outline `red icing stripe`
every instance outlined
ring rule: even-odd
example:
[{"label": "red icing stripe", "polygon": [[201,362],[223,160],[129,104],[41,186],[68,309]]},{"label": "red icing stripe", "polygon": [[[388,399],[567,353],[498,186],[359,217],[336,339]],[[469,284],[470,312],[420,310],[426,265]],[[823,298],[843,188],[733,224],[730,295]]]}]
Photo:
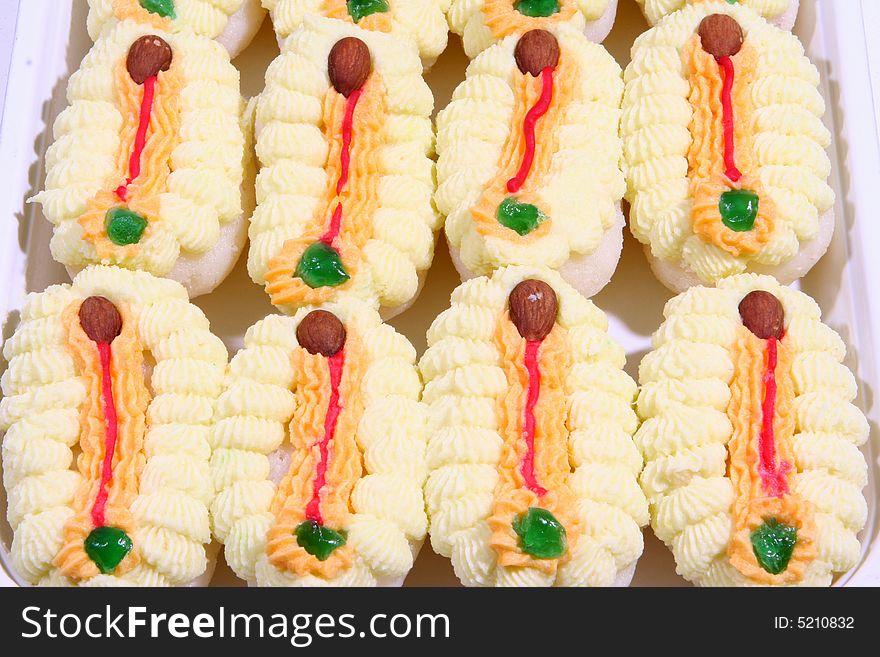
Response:
[{"label": "red icing stripe", "polygon": [[776,449],[773,422],[776,404],[777,384],[775,375],[778,359],[776,338],[772,337],[766,340],[767,352],[767,363],[765,372],[763,376],[764,392],[764,398],[762,404],[762,424],[759,440],[759,452],[760,456],[759,471],[765,492],[770,496],[781,497],[788,492],[787,472],[792,468],[786,461],[776,464]]},{"label": "red icing stripe", "polygon": [[102,465],[100,487],[92,511],[92,519],[95,527],[102,527],[105,523],[105,510],[108,497],[107,485],[112,479],[112,471],[113,459],[118,436],[118,425],[115,403],[113,398],[111,368],[112,351],[109,343],[102,342],[97,344],[102,370],[102,385],[103,407],[105,419],[105,453]]},{"label": "red icing stripe", "polygon": [[344,350],[341,350],[327,359],[330,373],[331,392],[324,424],[324,435],[319,444],[320,456],[313,485],[313,496],[306,508],[305,514],[307,519],[323,525],[323,521],[320,506],[321,491],[326,486],[326,475],[329,465],[329,444],[334,436],[339,415],[341,411],[339,387],[344,366]]},{"label": "red icing stripe", "polygon": [[342,204],[338,202],[331,219],[331,223],[328,229],[320,239],[320,240],[330,246],[339,234],[341,229],[342,213]]},{"label": "red icing stripe", "polygon": [[141,157],[146,144],[146,137],[150,122],[155,95],[156,75],[144,80],[144,93],[139,116],[139,125],[129,163],[129,175],[125,183],[116,189],[115,193],[122,202],[127,199],[128,187],[132,182],[138,178],[141,172]]},{"label": "red icing stripe", "polygon": [[724,149],[725,173],[732,182],[738,182],[743,175],[736,166],[735,153],[735,128],[734,123],[735,119],[733,110],[732,93],[735,75],[735,70],[732,60],[727,56],[716,58],[723,75],[721,100],[723,115]]},{"label": "red icing stripe", "polygon": [[523,457],[521,467],[521,473],[528,488],[540,497],[548,492],[538,483],[534,469],[535,451],[534,442],[536,427],[536,420],[534,410],[540,396],[540,370],[538,362],[538,357],[541,341],[535,340],[530,340],[526,342],[525,363],[529,380],[524,415],[523,437],[526,443],[526,452]]},{"label": "red icing stripe", "polygon": [[548,66],[541,71],[542,88],[541,96],[535,104],[528,112],[524,120],[523,130],[526,144],[520,168],[516,175],[507,182],[507,190],[511,193],[517,192],[523,185],[530,172],[534,160],[536,143],[535,130],[537,122],[548,110],[552,101],[553,89],[553,67]]},{"label": "red icing stripe", "polygon": [[336,193],[340,195],[348,181],[350,165],[350,152],[353,134],[353,126],[354,112],[363,89],[358,89],[350,94],[347,100],[346,110],[342,126],[342,144],[340,174],[336,188]]}]

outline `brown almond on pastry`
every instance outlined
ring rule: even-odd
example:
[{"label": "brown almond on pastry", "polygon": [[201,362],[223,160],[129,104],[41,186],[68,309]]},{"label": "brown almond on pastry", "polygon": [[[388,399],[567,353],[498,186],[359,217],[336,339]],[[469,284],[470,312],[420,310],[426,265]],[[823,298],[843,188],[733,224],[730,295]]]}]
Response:
[{"label": "brown almond on pastry", "polygon": [[172,49],[166,41],[155,35],[145,35],[134,42],[129,50],[126,62],[127,69],[132,79],[139,85],[143,84],[148,78],[155,76],[160,72],[169,70],[173,57]]},{"label": "brown almond on pastry", "polygon": [[698,31],[703,49],[710,54],[716,57],[732,56],[738,53],[743,45],[744,37],[742,29],[738,22],[733,18],[725,14],[712,14],[705,17],[701,22]]},{"label": "brown almond on pastry", "polygon": [[372,69],[372,63],[369,49],[365,43],[356,37],[345,37],[337,42],[331,50],[328,59],[328,72],[332,86],[346,98],[353,92],[361,88],[366,81]]},{"label": "brown almond on pastry", "polygon": [[103,296],[92,296],[85,299],[80,306],[79,313],[79,319],[83,330],[90,339],[97,343],[111,343],[122,331],[122,318],[116,306]]},{"label": "brown almond on pastry", "polygon": [[560,52],[557,39],[553,34],[545,30],[537,29],[526,32],[519,40],[514,51],[514,55],[517,66],[522,73],[529,73],[537,78],[546,67],[557,67]]},{"label": "brown almond on pastry", "polygon": [[782,335],[784,326],[784,309],[778,298],[769,292],[759,290],[755,290],[746,295],[741,301],[738,308],[743,325],[759,338],[764,339],[772,337],[779,339]]},{"label": "brown almond on pastry", "polygon": [[299,345],[312,354],[320,354],[327,357],[333,356],[343,348],[346,338],[346,329],[340,320],[332,313],[322,310],[315,310],[305,316],[297,328],[296,335]]},{"label": "brown almond on pastry", "polygon": [[519,283],[510,294],[508,302],[510,319],[522,337],[531,341],[543,340],[551,331],[556,323],[558,310],[558,301],[554,290],[545,282],[533,279],[528,279]]}]

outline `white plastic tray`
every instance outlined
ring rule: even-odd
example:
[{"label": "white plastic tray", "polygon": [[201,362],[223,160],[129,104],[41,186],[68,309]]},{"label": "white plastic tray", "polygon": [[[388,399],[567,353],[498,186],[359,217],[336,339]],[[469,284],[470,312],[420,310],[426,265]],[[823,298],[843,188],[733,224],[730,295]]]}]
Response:
[{"label": "white plastic tray", "polygon": [[[859,405],[870,415],[871,440],[865,451],[871,467],[866,491],[870,518],[862,537],[864,555],[858,567],[837,580],[850,585],[880,585],[880,538],[878,534],[878,471],[880,403],[874,397],[880,386],[877,357],[880,352],[880,296],[872,294],[872,283],[880,281],[880,229],[874,217],[880,180],[880,156],[864,23],[869,14],[880,21],[876,0],[853,0],[803,0],[796,30],[822,75],[823,92],[828,102],[827,122],[835,137],[830,154],[834,168],[832,184],[837,194],[837,232],[829,252],[800,285],[821,304],[826,321],[841,333],[848,347],[847,364],[856,372],[860,385]],[[42,157],[51,140],[51,125],[65,105],[65,84],[91,45],[86,32],[86,0],[0,0],[0,76],[9,60],[8,81],[0,77],[0,102],[6,94],[0,126],[0,161],[4,173],[0,229],[0,309],[4,339],[14,332],[24,294],[68,279],[63,268],[52,261],[48,251],[49,227],[37,207],[26,205],[24,200],[41,188],[44,175]],[[621,262],[611,284],[593,300],[611,317],[611,334],[626,347],[629,372],[634,375],[670,294],[652,277],[638,244],[627,237]],[[230,278],[213,295],[195,300],[211,320],[212,329],[224,340],[232,354],[241,346],[245,328],[272,311],[263,291],[247,278],[243,259]],[[423,293],[413,308],[392,322],[422,352],[425,347],[425,332],[435,316],[448,306],[449,294],[458,282],[442,238]],[[265,68],[278,52],[268,20],[254,43],[235,62],[241,71],[243,91],[248,96],[261,92]],[[646,528],[645,551],[637,567],[634,585],[682,585],[670,553]],[[444,107],[463,75],[467,61],[455,36],[428,77],[438,109]],[[621,0],[617,21],[605,45],[623,66],[628,62],[631,43],[647,26],[633,0]],[[427,542],[406,585],[457,585],[450,562],[432,553]],[[0,584],[15,584],[5,562],[12,532],[5,520],[5,495],[0,489]],[[222,563],[213,580],[214,584],[240,584]]]}]

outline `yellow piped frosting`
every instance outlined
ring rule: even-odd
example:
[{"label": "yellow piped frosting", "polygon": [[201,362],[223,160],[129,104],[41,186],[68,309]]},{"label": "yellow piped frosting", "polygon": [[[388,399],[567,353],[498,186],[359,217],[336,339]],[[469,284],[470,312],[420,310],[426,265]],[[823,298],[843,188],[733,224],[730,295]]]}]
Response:
[{"label": "yellow piped frosting", "polygon": [[[642,8],[644,14],[650,24],[654,25],[668,15],[679,10],[687,5],[704,3],[708,0],[636,0]],[[779,18],[790,6],[793,0],[737,0],[738,3],[756,12],[769,21]]]},{"label": "yellow piped frosting", "polygon": [[[68,82],[67,97],[70,104],[56,119],[53,132],[55,141],[46,153],[46,188],[32,199],[42,205],[44,215],[55,227],[50,245],[54,259],[74,269],[97,263],[144,270],[157,275],[167,275],[181,254],[203,254],[217,243],[222,225],[242,216],[241,185],[248,156],[240,120],[243,104],[239,90],[239,75],[221,45],[186,31],[171,33],[126,20],[105,31]],[[128,175],[131,146],[138,123],[141,90],[120,89],[119,76],[126,79],[125,61],[131,44],[144,34],[157,34],[173,49],[172,69],[159,74],[152,120],[142,161],[141,175],[130,187],[132,208],[148,219],[148,225],[138,244],[117,247],[103,235],[104,208],[124,205],[114,193]],[[164,113],[171,113],[167,121],[159,122]]]},{"label": "yellow piped frosting", "polygon": [[[829,585],[834,573],[851,569],[859,559],[858,533],[866,522],[867,506],[861,491],[867,480],[867,465],[858,448],[868,439],[868,421],[852,402],[857,393],[853,375],[842,362],[845,352],[840,336],[821,323],[819,307],[808,295],[780,285],[772,277],[744,274],[721,280],[717,288],[695,287],[669,301],[664,311],[665,322],[653,336],[653,350],[641,361],[639,375],[641,388],[637,407],[642,423],[634,438],[646,464],[639,481],[650,503],[653,531],[673,550],[679,574],[697,584],[711,586],[770,584]],[[729,409],[739,409],[742,389],[733,377],[746,375],[735,363],[744,332],[737,305],[752,290],[766,290],[778,298],[784,309],[784,336],[779,342],[777,438],[786,443],[776,448],[792,463],[788,478],[790,493],[779,499],[778,515],[790,514],[809,543],[792,557],[795,573],[772,576],[743,567],[743,548],[731,549],[736,529],[735,513],[746,497],[737,497],[728,468],[728,454],[735,432]],[[747,486],[748,476],[738,470],[738,481]],[[740,436],[737,451],[746,451]]]},{"label": "yellow piped frosting", "polygon": [[[641,555],[643,545],[640,527],[648,522],[648,507],[636,479],[643,463],[631,438],[638,422],[632,406],[637,386],[623,371],[623,351],[608,335],[605,315],[562,280],[558,273],[546,268],[519,266],[498,269],[492,277],[473,278],[453,291],[451,307],[439,315],[428,331],[428,347],[419,364],[425,383],[423,399],[429,408],[430,432],[427,449],[428,476],[425,491],[433,550],[452,559],[456,574],[467,586],[566,586],[609,585]],[[506,313],[508,295],[519,282],[532,278],[547,282],[557,294],[559,308],[554,340],[561,341],[558,349],[548,349],[541,366],[556,368],[541,378],[549,387],[556,378],[565,415],[552,420],[554,427],[560,419],[567,458],[563,468],[548,445],[544,454],[539,441],[560,439],[548,429],[539,428],[536,437],[536,468],[553,474],[560,494],[552,496],[564,506],[553,512],[560,521],[565,516],[571,549],[560,560],[537,564],[535,559],[512,563],[511,544],[503,548],[510,565],[500,565],[498,540],[504,535],[497,521],[496,494],[508,490],[501,473],[507,448],[499,405],[509,389],[504,358],[494,334]],[[552,422],[551,395],[543,408],[539,399],[535,414]]]},{"label": "yellow piped frosting", "polygon": [[[356,25],[364,29],[389,33],[396,37],[414,41],[423,62],[429,67],[445,49],[447,44],[448,30],[444,8],[449,5],[449,0],[387,0],[388,11],[371,14],[360,19]],[[346,0],[262,0],[263,6],[270,11],[273,26],[278,35],[285,38],[302,26],[305,15],[312,14],[353,23],[353,19],[348,12]]]},{"label": "yellow piped frosting", "polygon": [[[361,301],[348,297],[319,307],[337,316],[347,328],[345,363],[340,391],[343,411],[336,426],[347,433],[335,437],[352,455],[336,465],[333,442],[327,482],[333,481],[333,504],[324,506],[331,498],[322,496],[322,510],[334,529],[347,531],[346,544],[321,563],[278,532],[277,514],[284,499],[274,481],[281,481],[286,490],[295,490],[307,483],[310,499],[313,468],[302,468],[289,480],[287,460],[300,451],[301,436],[292,449],[290,431],[307,420],[323,428],[324,410],[315,415],[315,395],[326,398],[327,367],[318,382],[306,378],[306,369],[295,365],[315,358],[297,344],[296,331],[300,322],[314,307],[304,307],[291,317],[272,315],[252,326],[245,335],[245,346],[232,360],[225,390],[220,395],[209,440],[213,450],[211,468],[217,493],[211,509],[214,535],[225,544],[226,560],[238,576],[257,586],[374,586],[401,579],[412,566],[414,548],[423,540],[427,527],[422,490],[426,472],[427,411],[420,402],[421,382],[414,365],[416,353],[408,341],[381,322],[377,312]],[[289,495],[287,510],[299,519],[305,510]],[[280,555],[295,555],[288,568]],[[340,506],[344,499],[338,487],[345,489],[348,503]]]},{"label": "yellow piped frosting", "polygon": [[[572,28],[554,24],[548,28],[558,40],[561,60],[554,74],[553,98],[549,111],[537,121],[535,161],[523,188],[516,194],[507,193],[506,182],[519,168],[522,150],[523,118],[540,93],[540,81],[519,71],[513,55],[519,36],[511,36],[485,50],[469,64],[465,81],[458,86],[449,105],[437,115],[438,187],[435,198],[438,210],[446,216],[446,236],[470,272],[486,276],[500,266],[519,265],[559,267],[573,256],[592,254],[618,219],[618,206],[626,188],[619,162],[623,151],[617,133],[620,114],[619,105],[623,87],[620,68],[603,46],[592,43]],[[523,236],[500,224],[495,216],[498,204],[508,196],[536,205],[546,218],[535,230]]]},{"label": "yellow piped frosting", "polygon": [[[176,282],[114,267],[95,266],[84,269],[70,284],[52,286],[40,294],[29,294],[24,304],[20,327],[4,345],[3,354],[10,364],[2,379],[3,400],[0,404],[0,426],[6,433],[3,443],[4,482],[9,498],[8,517],[14,531],[11,558],[16,572],[32,584],[135,585],[181,585],[199,577],[207,567],[206,544],[210,542],[208,505],[214,495],[209,473],[208,427],[223,380],[228,355],[221,341],[208,331],[208,322],[200,310],[189,304],[184,288]],[[72,448],[80,448],[80,413],[89,393],[81,364],[67,348],[67,321],[76,321],[76,313],[64,312],[91,296],[104,296],[123,309],[133,346],[155,362],[152,377],[144,381],[150,393],[141,440],[131,444],[137,449],[126,456],[133,469],[113,487],[127,487],[109,495],[125,496],[136,560],[119,574],[103,575],[85,569],[71,580],[56,567],[68,523],[73,521],[76,492],[83,481]],[[123,391],[122,384],[117,384],[116,397]],[[116,399],[117,406],[131,401]]]},{"label": "yellow piped frosting", "polygon": [[[265,89],[257,107],[257,152],[262,168],[257,179],[257,208],[251,222],[248,270],[255,283],[268,285],[267,290],[278,308],[291,314],[298,306],[327,302],[343,292],[390,307],[404,303],[416,294],[420,274],[430,266],[439,219],[432,202],[434,188],[433,141],[430,117],[433,106],[432,94],[421,76],[421,67],[412,45],[380,32],[365,31],[351,23],[308,15],[300,29],[286,41],[281,55],[268,67]],[[328,54],[337,40],[351,35],[366,43],[371,53],[373,71],[355,108],[351,150],[351,168],[347,188],[335,195],[342,140],[341,123],[345,108],[345,99],[331,87],[327,69]],[[350,279],[339,287],[309,288],[294,274],[300,254],[326,231],[338,203],[343,209],[338,246]]]},{"label": "yellow piped frosting", "polygon": [[165,17],[150,12],[143,8],[138,0],[88,0],[89,8],[88,23],[88,32],[93,41],[97,41],[102,32],[117,21],[130,20],[167,31],[190,31],[198,35],[214,39],[221,35],[230,17],[241,8],[246,0],[174,0],[175,18]]},{"label": "yellow piped frosting", "polygon": [[[705,284],[755,268],[778,266],[792,259],[804,243],[819,236],[819,219],[833,206],[834,194],[827,182],[831,164],[825,151],[831,136],[822,123],[825,104],[818,90],[819,74],[796,37],[773,26],[747,7],[720,2],[705,2],[684,7],[635,40],[631,63],[624,72],[625,88],[621,123],[631,231],[660,260],[678,264],[692,272]],[[738,100],[735,77],[733,99],[740,114],[747,110],[749,126],[737,125],[736,137],[749,165],[740,184],[752,178],[768,209],[758,211],[774,213],[769,235],[761,236],[759,248],[738,250],[709,237],[727,228],[711,231],[697,227],[688,156],[692,149],[693,113],[688,99],[691,95],[685,51],[704,16],[715,13],[731,15],[740,25],[745,36],[744,51],[750,51],[750,71],[738,70],[739,79],[749,78],[748,94]]]},{"label": "yellow piped frosting", "polygon": [[551,29],[558,25],[564,25],[582,32],[587,24],[602,17],[608,8],[609,0],[559,0],[559,11],[548,17],[528,17],[515,9],[511,0],[450,0],[448,12],[448,19],[451,30],[462,37],[465,52],[469,57],[474,58],[485,49],[512,34],[523,33],[532,29]]}]

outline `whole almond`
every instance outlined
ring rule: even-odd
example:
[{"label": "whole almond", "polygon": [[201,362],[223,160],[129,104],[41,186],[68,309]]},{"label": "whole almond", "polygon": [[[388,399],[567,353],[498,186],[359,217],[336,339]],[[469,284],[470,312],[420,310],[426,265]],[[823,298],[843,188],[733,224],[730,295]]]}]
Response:
[{"label": "whole almond", "polygon": [[530,341],[539,341],[544,339],[553,328],[557,320],[558,304],[557,297],[553,289],[545,282],[533,279],[526,279],[518,284],[509,295],[508,303],[510,319],[522,337]]},{"label": "whole almond", "polygon": [[331,50],[328,59],[328,71],[331,83],[336,90],[346,98],[353,92],[361,88],[366,81],[372,69],[372,63],[369,49],[365,43],[356,37],[345,37],[337,42]]},{"label": "whole almond", "polygon": [[160,72],[169,70],[173,59],[173,53],[169,44],[161,38],[155,35],[145,35],[134,42],[129,50],[126,62],[128,72],[136,84],[141,85],[149,78],[155,76]]},{"label": "whole almond", "polygon": [[122,331],[122,318],[116,306],[109,300],[101,296],[93,296],[85,299],[80,306],[79,313],[79,320],[84,332],[93,342],[110,344]]},{"label": "whole almond", "polygon": [[698,31],[703,49],[710,54],[717,57],[733,56],[739,52],[743,44],[744,38],[742,28],[734,18],[725,14],[712,14],[705,17],[701,22]]},{"label": "whole almond", "polygon": [[315,310],[305,316],[297,328],[296,335],[299,345],[312,354],[320,354],[327,357],[333,356],[343,348],[347,333],[343,323],[333,314],[323,310]]},{"label": "whole almond", "polygon": [[517,66],[522,73],[528,73],[536,77],[547,67],[557,67],[560,52],[558,42],[555,36],[546,30],[537,29],[526,32],[519,40],[514,51],[514,55]]},{"label": "whole almond", "polygon": [[740,316],[744,326],[760,339],[766,339],[771,337],[779,339],[782,335],[784,326],[784,309],[778,298],[769,292],[759,290],[755,290],[746,295],[741,301],[738,307]]}]

